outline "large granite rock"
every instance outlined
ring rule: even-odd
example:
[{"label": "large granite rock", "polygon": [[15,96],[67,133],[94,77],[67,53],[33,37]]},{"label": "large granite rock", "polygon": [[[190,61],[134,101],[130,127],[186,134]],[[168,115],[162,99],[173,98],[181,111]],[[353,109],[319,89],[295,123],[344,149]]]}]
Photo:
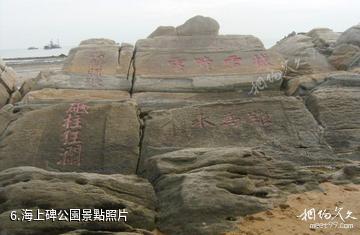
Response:
[{"label": "large granite rock", "polygon": [[54,88],[69,89],[79,89],[98,90],[117,89],[130,91],[131,87],[131,81],[127,79],[130,72],[131,63],[134,49],[132,45],[124,43],[120,46],[113,41],[108,39],[87,39],[89,40],[82,41],[78,47],[72,49],[69,53],[69,55],[64,64],[63,71],[56,73],[43,73],[36,79],[27,82],[23,87],[22,95],[26,94],[31,89]]},{"label": "large granite rock", "polygon": [[298,34],[286,38],[280,41],[270,49],[279,53],[287,60],[288,64],[287,70],[285,75],[290,79],[294,77],[303,75],[308,74],[316,73],[327,72],[334,70],[327,60],[326,56],[320,53],[317,49],[312,37],[304,35]]},{"label": "large granite rock", "polygon": [[31,91],[24,96],[21,101],[22,104],[30,104],[53,103],[57,103],[76,102],[74,101],[81,102],[98,101],[111,102],[122,101],[130,99],[130,95],[127,91],[107,90],[108,91],[100,90],[87,90],[65,89],[61,89],[43,88],[45,89]]},{"label": "large granite rock", "polygon": [[344,158],[360,160],[360,132],[359,128],[360,122],[360,110],[359,106],[360,100],[360,74],[356,74],[340,75],[342,74],[328,77],[326,82],[323,83],[312,92],[306,102],[309,109],[322,127],[324,128],[324,136],[328,144],[332,147],[333,151]]},{"label": "large granite rock", "polygon": [[177,35],[176,28],[173,26],[159,26],[156,30],[149,35],[148,38],[153,38],[161,36],[175,36]]},{"label": "large granite rock", "polygon": [[133,92],[151,91],[154,92],[196,92],[219,91],[244,91],[247,93],[251,91],[254,83],[261,77],[266,84],[261,85],[267,89],[279,89],[280,85],[281,75],[275,79],[270,76],[274,73],[280,72],[282,59],[277,53],[266,51],[260,40],[252,36],[190,36],[174,37],[168,36],[166,37],[158,37],[145,39],[137,41],[134,65],[135,71]]},{"label": "large granite rock", "polygon": [[176,31],[178,36],[187,36],[208,35],[218,35],[220,26],[217,21],[209,17],[206,17],[198,15],[198,16],[193,17],[188,20],[182,25],[176,27]]},{"label": "large granite rock", "polygon": [[349,70],[353,69],[358,68],[360,67],[360,47],[353,45],[344,43],[337,46],[334,49],[331,56],[329,58],[330,63],[336,68],[339,70]]},{"label": "large granite rock", "polygon": [[328,28],[315,28],[307,33],[306,35],[312,38],[312,40],[316,48],[322,53],[326,54],[331,53],[331,49],[335,44],[341,33],[335,32],[332,30]]},{"label": "large granite rock", "polygon": [[296,95],[304,96],[308,95],[312,90],[313,89],[322,83],[326,81],[327,77],[334,75],[341,74],[349,74],[348,72],[342,71],[334,71],[336,72],[320,73],[310,74],[299,76],[295,78],[290,80],[286,85],[285,90],[286,95],[291,95],[298,96]]},{"label": "large granite rock", "polygon": [[108,39],[90,39],[84,41],[80,43],[79,47],[74,48],[70,50],[67,60],[65,62],[63,70],[66,72],[73,73],[89,75],[116,75],[119,62],[119,52],[121,48],[113,41]]},{"label": "large granite rock", "polygon": [[[155,228],[155,197],[153,189],[147,180],[134,176],[129,176],[117,174],[113,175],[104,175],[88,173],[63,173],[51,172],[32,167],[19,167],[5,170],[0,173],[0,234],[23,235],[46,235],[51,234],[55,235],[78,229],[88,230],[88,234],[99,234],[95,231],[130,232],[136,232],[136,228],[151,230]],[[91,209],[91,214],[95,214],[94,209],[102,209],[104,214],[107,210],[116,210],[117,215],[119,210],[125,209],[129,214],[123,214],[128,218],[117,221],[96,221],[94,217],[90,217],[91,221],[83,221],[84,217],[81,218],[81,222],[77,221],[59,221],[60,213],[55,217],[54,222],[50,218],[46,221],[35,221],[27,222],[27,216],[22,222],[22,209],[32,210],[33,218],[45,219],[45,214],[37,214],[38,209],[43,213],[47,210],[55,209],[69,219],[70,213],[70,209],[81,209],[80,214],[84,215],[83,209]],[[10,215],[12,211],[16,211],[17,216],[20,220],[10,221]],[[112,218],[108,214],[106,218]]]},{"label": "large granite rock", "polygon": [[137,113],[137,106],[131,102],[114,102],[110,103],[65,103],[54,105],[45,105],[23,106],[4,109],[0,112],[0,170],[18,166],[34,166],[50,170],[67,171],[132,174],[136,172],[139,155],[139,146],[140,138],[139,134],[140,122]]},{"label": "large granite rock", "polygon": [[300,164],[316,164],[333,159],[333,156],[324,142],[322,136],[322,132],[316,121],[300,99],[292,97],[263,97],[259,98],[246,99],[224,102],[219,102],[174,109],[154,111],[145,116],[144,132],[139,173],[145,172],[143,164],[146,159],[154,155],[186,148],[199,147],[221,147],[225,146],[260,147],[278,158],[296,162]]},{"label": "large granite rock", "polygon": [[351,44],[360,47],[360,24],[358,24],[348,29],[340,35],[340,36],[337,41],[337,45],[344,44]]},{"label": "large granite rock", "polygon": [[221,234],[232,229],[236,224],[237,217],[249,215],[261,211],[269,209],[281,203],[286,195],[316,188],[319,182],[323,177],[304,168],[296,167],[292,162],[276,160],[272,157],[261,152],[246,148],[196,148],[172,152],[150,158],[147,163],[148,172],[147,176],[154,186],[158,200],[158,212],[157,223],[159,230],[167,234],[187,235],[189,234],[206,235]]},{"label": "large granite rock", "polygon": [[4,106],[5,104],[9,103],[14,102],[14,99],[11,99],[12,94],[16,92],[17,92],[16,82],[17,76],[16,72],[10,67],[7,67],[4,61],[0,58],[0,108]]}]

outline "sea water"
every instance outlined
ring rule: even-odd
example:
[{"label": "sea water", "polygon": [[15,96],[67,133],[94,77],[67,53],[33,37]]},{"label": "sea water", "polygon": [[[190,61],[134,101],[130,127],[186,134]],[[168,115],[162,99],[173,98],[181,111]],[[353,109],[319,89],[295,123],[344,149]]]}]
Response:
[{"label": "sea water", "polygon": [[1,49],[0,52],[0,57],[3,59],[25,58],[36,57],[43,57],[58,56],[62,54],[67,55],[70,49],[76,47],[74,46],[64,46],[64,47],[57,49],[52,49],[46,50],[42,48],[37,49],[33,50],[23,49]]}]

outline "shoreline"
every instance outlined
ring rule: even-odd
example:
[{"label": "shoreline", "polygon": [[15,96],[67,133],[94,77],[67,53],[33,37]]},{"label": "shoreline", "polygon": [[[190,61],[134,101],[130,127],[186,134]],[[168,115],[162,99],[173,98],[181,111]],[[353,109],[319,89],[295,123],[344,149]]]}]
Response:
[{"label": "shoreline", "polygon": [[28,60],[33,60],[48,59],[65,58],[67,58],[67,55],[63,54],[61,54],[57,56],[48,56],[32,57],[22,57],[6,58],[2,58],[5,62],[7,61],[11,61]]}]

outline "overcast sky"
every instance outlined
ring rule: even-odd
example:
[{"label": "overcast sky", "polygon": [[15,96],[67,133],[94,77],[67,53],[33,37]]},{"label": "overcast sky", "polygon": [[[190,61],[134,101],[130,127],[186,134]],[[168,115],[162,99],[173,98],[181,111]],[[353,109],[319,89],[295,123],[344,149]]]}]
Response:
[{"label": "overcast sky", "polygon": [[0,49],[26,48],[30,46],[43,47],[50,39],[59,40],[63,46],[74,46],[84,39],[98,37],[103,37],[113,39],[118,42],[128,42],[133,43],[138,39],[147,37],[158,25],[171,25],[176,26],[181,24],[189,18],[198,14],[215,18],[220,24],[220,34],[251,34],[260,38],[267,47],[271,46],[285,35],[293,31],[304,32],[316,27],[328,27],[336,31],[341,32],[360,22],[360,0],[300,0],[295,1],[287,0],[0,0]]}]

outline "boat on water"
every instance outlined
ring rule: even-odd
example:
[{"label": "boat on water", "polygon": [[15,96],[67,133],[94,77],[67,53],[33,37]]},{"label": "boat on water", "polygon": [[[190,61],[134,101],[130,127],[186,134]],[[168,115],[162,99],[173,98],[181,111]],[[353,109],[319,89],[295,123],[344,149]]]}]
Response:
[{"label": "boat on water", "polygon": [[40,48],[35,47],[29,47],[26,49],[31,50],[36,50]]},{"label": "boat on water", "polygon": [[53,43],[52,39],[49,44],[45,45],[44,48],[45,50],[54,49],[58,49],[62,47],[60,45],[58,41],[57,45],[56,43]]}]

